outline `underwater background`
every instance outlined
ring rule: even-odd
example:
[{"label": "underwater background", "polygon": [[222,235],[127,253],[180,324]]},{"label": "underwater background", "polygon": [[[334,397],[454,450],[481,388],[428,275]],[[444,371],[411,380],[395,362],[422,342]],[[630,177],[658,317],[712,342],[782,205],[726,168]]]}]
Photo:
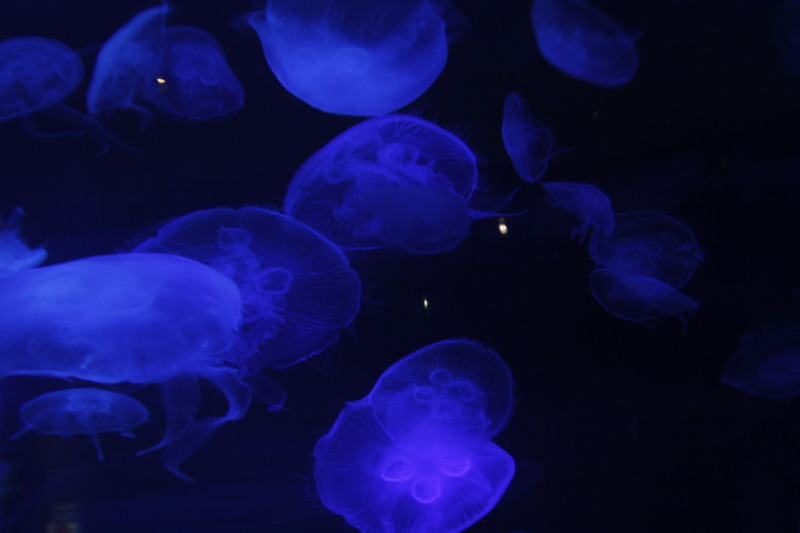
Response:
[{"label": "underwater background", "polygon": [[[746,334],[800,319],[800,81],[775,30],[786,2],[777,0],[668,1],[595,0],[591,3],[638,36],[639,67],[631,81],[614,89],[586,83],[555,70],[539,53],[529,17],[530,0],[453,0],[444,9],[449,41],[447,64],[430,88],[400,112],[424,118],[457,135],[477,156],[481,187],[500,196],[514,194],[502,215],[474,220],[465,239],[454,251],[419,256],[392,249],[347,252],[350,263],[362,281],[359,313],[331,348],[289,368],[268,370],[269,377],[286,393],[285,410],[275,411],[255,400],[243,419],[226,424],[182,464],[191,484],[163,469],[157,454],[135,455],[161,438],[164,422],[156,384],[125,389],[150,409],[150,419],[129,440],[112,433],[100,435],[104,461],[84,435],[68,439],[31,433],[9,441],[20,428],[19,407],[41,393],[78,384],[39,376],[7,376],[0,383],[0,498],[3,532],[344,532],[356,530],[325,507],[315,491],[313,450],[346,403],[364,397],[384,370],[409,353],[443,339],[470,338],[494,348],[512,371],[515,398],[508,423],[492,440],[516,460],[516,474],[495,508],[467,530],[476,532],[589,533],[704,531],[787,533],[800,530],[800,400],[759,398],[719,379]],[[170,219],[201,209],[255,205],[281,209],[291,176],[314,152],[364,118],[325,114],[288,93],[269,71],[257,34],[242,21],[257,7],[248,1],[170,1],[169,24],[195,25],[214,35],[245,92],[245,105],[233,116],[201,122],[180,121],[158,112],[143,132],[135,113],[123,112],[101,120],[135,152],[112,144],[103,156],[92,137],[35,138],[26,134],[18,119],[0,122],[0,211],[4,218],[18,206],[25,210],[21,233],[28,245],[48,250],[45,265],[130,250]],[[588,282],[595,267],[584,245],[569,237],[580,220],[551,204],[539,186],[520,180],[500,137],[504,98],[513,91],[523,96],[553,130],[557,148],[575,148],[553,158],[542,180],[590,182],[608,195],[616,212],[654,210],[675,218],[692,228],[704,258],[683,290],[700,304],[685,322],[671,316],[648,327],[609,314],[594,298]],[[0,40],[30,34],[62,41],[80,54],[87,75],[65,103],[82,112],[96,53],[113,32],[153,3],[133,1],[0,0]],[[202,380],[201,412],[224,411],[225,397]],[[800,363],[779,370],[783,379],[798,385]],[[793,338],[789,351],[800,362],[800,338]],[[61,127],[42,118],[42,130]],[[795,40],[800,39],[800,18],[794,20]]]}]

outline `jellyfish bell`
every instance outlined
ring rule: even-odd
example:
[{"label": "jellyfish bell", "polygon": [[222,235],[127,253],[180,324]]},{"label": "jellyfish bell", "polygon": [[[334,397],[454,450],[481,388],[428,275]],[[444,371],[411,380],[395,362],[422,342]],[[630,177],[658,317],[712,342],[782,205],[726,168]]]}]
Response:
[{"label": "jellyfish bell", "polygon": [[549,181],[542,185],[553,204],[582,219],[582,223],[573,230],[572,237],[577,238],[582,244],[589,232],[598,231],[609,236],[613,232],[616,222],[610,200],[606,194],[594,185],[587,183],[555,181]]}]

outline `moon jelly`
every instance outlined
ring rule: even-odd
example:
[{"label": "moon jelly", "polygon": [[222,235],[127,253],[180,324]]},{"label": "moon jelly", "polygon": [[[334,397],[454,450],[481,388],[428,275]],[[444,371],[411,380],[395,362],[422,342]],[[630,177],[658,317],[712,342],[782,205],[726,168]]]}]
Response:
[{"label": "moon jelly", "polygon": [[467,146],[452,134],[421,118],[402,115],[390,115],[364,121],[341,134],[309,158],[296,173],[289,185],[284,205],[286,213],[316,229],[341,247],[352,249],[371,249],[398,247],[410,253],[435,253],[453,249],[459,245],[469,229],[470,212],[467,203],[476,187],[477,171],[475,156]]},{"label": "moon jelly", "polygon": [[76,388],[42,394],[23,405],[20,411],[20,417],[25,426],[10,438],[15,439],[33,429],[40,433],[67,436],[86,434],[90,436],[97,450],[98,458],[102,460],[103,456],[97,437],[97,433],[117,432],[124,436],[131,437],[130,430],[147,420],[148,414],[144,406],[136,400],[123,394],[106,390],[93,388]]},{"label": "moon jelly", "polygon": [[358,309],[360,294],[360,281],[343,254],[335,245],[305,225],[282,214],[256,207],[246,207],[241,209],[217,208],[193,213],[177,218],[161,228],[158,235],[141,243],[134,252],[159,252],[185,256],[209,265],[237,283],[242,297],[242,317],[238,340],[225,357],[231,362],[248,366],[277,368],[289,366],[325,349],[338,338],[338,330],[350,323]]},{"label": "moon jelly", "polygon": [[589,242],[589,253],[594,262],[601,266],[627,273],[652,277],[679,290],[692,276],[702,258],[702,253],[692,231],[684,224],[669,216],[651,211],[617,213],[615,229],[609,234],[602,232],[594,232]]},{"label": "moon jelly", "polygon": [[624,85],[632,79],[638,67],[638,54],[634,37],[626,32],[612,19],[583,0],[535,0],[532,5],[530,16],[538,46],[542,55],[552,66],[571,77],[600,86],[612,88]]},{"label": "moon jelly", "polygon": [[184,119],[193,120],[205,120],[233,114],[243,107],[244,99],[244,91],[238,80],[229,67],[220,43],[211,35],[197,27],[168,27],[164,35],[163,50],[160,63],[153,78],[148,81],[148,90],[145,96],[146,100],[159,110]]},{"label": "moon jelly", "polygon": [[654,322],[665,317],[674,316],[680,320],[684,328],[686,327],[685,315],[695,310],[698,304],[696,300],[680,292],[668,284],[647,276],[632,274],[606,268],[596,268],[591,275],[590,289],[598,303],[611,314],[647,327],[653,327]]},{"label": "moon jelly", "polygon": [[395,0],[391,2],[377,2],[369,0],[269,0],[265,11],[252,14],[248,22],[259,34],[267,62],[280,83],[291,93],[311,106],[326,112],[345,115],[374,116],[392,112],[412,102],[432,84],[444,67],[447,57],[447,43],[443,21],[436,3],[425,0]]},{"label": "moon jelly", "polygon": [[605,193],[593,185],[587,183],[555,181],[543,183],[544,188],[554,205],[563,209],[582,219],[583,223],[577,226],[572,233],[572,238],[579,237],[581,244],[590,230],[596,230],[608,235],[612,233],[616,223],[610,200]]},{"label": "moon jelly", "polygon": [[19,271],[35,267],[42,263],[48,257],[45,249],[29,249],[19,235],[23,213],[22,208],[15,208],[6,220],[0,231],[0,279],[9,276]]}]

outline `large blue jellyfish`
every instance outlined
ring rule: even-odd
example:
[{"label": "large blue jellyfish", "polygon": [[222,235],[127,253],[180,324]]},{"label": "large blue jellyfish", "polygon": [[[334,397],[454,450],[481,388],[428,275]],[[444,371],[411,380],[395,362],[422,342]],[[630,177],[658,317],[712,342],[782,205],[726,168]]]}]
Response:
[{"label": "large blue jellyfish", "polygon": [[616,214],[616,225],[611,233],[601,232],[594,232],[589,242],[589,253],[594,262],[601,266],[632,274],[652,277],[679,290],[689,280],[702,260],[702,252],[691,229],[684,224],[669,216],[654,211],[635,211]]},{"label": "large blue jellyfish", "polygon": [[636,47],[636,38],[622,29],[615,21],[583,0],[535,0],[532,5],[530,16],[539,49],[543,57],[554,67],[573,78],[604,87],[618,87],[627,83],[633,78],[638,66],[638,53]]},{"label": "large blue jellyfish", "polygon": [[21,270],[35,267],[42,263],[47,257],[47,251],[41,248],[31,249],[27,246],[19,235],[23,213],[22,208],[16,208],[11,213],[0,230],[0,278],[12,275]]},{"label": "large blue jellyfish", "polygon": [[158,67],[153,78],[149,80],[144,98],[157,109],[174,116],[190,120],[205,120],[229,115],[238,111],[244,105],[244,91],[238,80],[229,67],[220,44],[212,35],[198,28],[186,26],[168,27],[163,35],[163,49]]},{"label": "large blue jellyfish", "polygon": [[[178,470],[180,463],[223,423],[243,417],[250,401],[250,390],[237,380],[237,371],[224,363],[223,355],[235,342],[241,314],[241,298],[238,288],[230,279],[211,268],[187,258],[162,254],[120,254],[92,257],[55,265],[25,270],[0,281],[0,377],[15,375],[45,376],[108,383],[160,383],[167,416],[166,432],[161,442],[151,449],[163,448],[162,463],[180,477],[187,477]],[[228,411],[222,416],[194,420],[199,399],[198,377],[209,381],[224,393],[229,403]]]},{"label": "large blue jellyfish", "polygon": [[467,234],[470,224],[469,200],[476,186],[477,172],[475,156],[467,146],[452,134],[421,118],[403,115],[390,115],[364,121],[341,134],[309,158],[296,173],[289,185],[284,206],[286,213],[316,229],[341,247],[352,249],[371,249],[396,247],[411,253],[422,254],[442,252],[456,248]]},{"label": "large blue jellyfish", "polygon": [[240,289],[243,309],[237,342],[228,351],[226,356],[232,363],[249,368],[280,368],[292,365],[323,350],[337,340],[339,329],[348,325],[352,321],[360,303],[360,280],[339,248],[307,226],[280,213],[257,207],[246,207],[241,209],[217,208],[196,212],[177,218],[161,228],[158,235],[143,242],[135,248],[135,252],[159,252],[185,256],[209,265],[234,281]]},{"label": "large blue jellyfish", "polygon": [[248,22],[259,34],[267,62],[280,83],[291,93],[315,108],[335,114],[362,116],[377,116],[394,111],[412,102],[432,84],[444,67],[447,57],[447,40],[439,6],[430,0],[394,0],[390,2],[377,2],[370,0],[269,0],[265,10],[252,14]]},{"label": "large blue jellyfish", "polygon": [[556,181],[543,183],[543,187],[554,205],[563,209],[580,218],[583,222],[572,231],[572,238],[578,237],[582,244],[589,231],[599,231],[607,235],[611,234],[616,224],[615,217],[610,200],[606,194],[594,185],[588,183]]},{"label": "large blue jellyfish", "polygon": [[456,533],[475,523],[496,505],[514,475],[514,459],[489,440],[508,419],[511,403],[511,373],[496,353],[471,341],[452,340],[438,343],[414,352],[385,371],[367,398],[347,404],[330,432],[319,441],[314,452],[317,490],[324,504],[362,532],[409,533]]},{"label": "large blue jellyfish", "polygon": [[98,433],[117,432],[124,436],[132,437],[130,430],[146,421],[148,417],[147,409],[138,401],[124,394],[96,388],[75,388],[42,394],[24,404],[20,410],[20,417],[25,426],[10,438],[15,440],[32,429],[40,433],[67,436],[86,434],[90,436],[95,446],[99,460],[104,458],[97,436]]}]

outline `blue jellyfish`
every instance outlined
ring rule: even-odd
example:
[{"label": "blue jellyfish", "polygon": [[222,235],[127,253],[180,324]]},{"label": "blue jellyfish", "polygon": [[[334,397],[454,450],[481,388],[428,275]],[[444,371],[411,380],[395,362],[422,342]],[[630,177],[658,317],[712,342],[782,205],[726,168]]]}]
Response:
[{"label": "blue jellyfish", "polygon": [[447,57],[447,40],[439,6],[430,0],[396,0],[389,2],[342,0],[269,0],[265,10],[252,14],[248,22],[259,34],[267,62],[280,83],[291,93],[311,106],[329,113],[360,116],[376,116],[394,111],[412,102],[432,84],[444,67]]},{"label": "blue jellyfish", "polygon": [[163,50],[160,62],[153,78],[149,80],[144,98],[157,109],[174,116],[190,120],[205,120],[233,114],[243,107],[244,99],[244,91],[238,80],[229,67],[220,44],[212,35],[199,28],[184,26],[166,28],[163,38]]},{"label": "blue jellyfish", "polygon": [[796,76],[800,75],[800,1],[796,0],[790,0],[782,5],[775,19],[773,36],[783,63],[785,72],[791,76]]},{"label": "blue jellyfish", "polygon": [[126,437],[132,437],[130,430],[146,421],[148,417],[147,409],[138,401],[124,394],[96,388],[75,388],[42,394],[24,404],[20,411],[20,417],[25,427],[10,437],[15,440],[32,429],[40,433],[67,436],[86,434],[90,436],[97,451],[98,459],[103,460],[103,454],[97,437],[97,433],[117,432]]},{"label": "blue jellyfish", "polygon": [[513,163],[515,169],[519,176],[526,182],[533,183],[541,179],[546,171],[550,159],[569,149],[554,150],[555,137],[550,129],[539,118],[535,117],[533,112],[517,93],[511,93],[506,98],[504,103],[502,127],[501,132],[506,151]]},{"label": "blue jellyfish", "polygon": [[773,399],[788,398],[800,395],[800,324],[795,323],[776,325],[774,324],[749,332],[740,339],[737,351],[726,365],[721,378],[722,382],[754,396]]},{"label": "blue jellyfish", "polygon": [[396,438],[409,433],[424,419],[435,420],[438,427],[464,435],[473,435],[485,440],[497,434],[508,419],[512,405],[512,379],[509,369],[495,351],[469,340],[446,340],[425,347],[403,358],[384,372],[376,383],[368,398],[376,417],[388,434]]},{"label": "blue jellyfish", "polygon": [[600,86],[612,88],[624,85],[632,79],[638,67],[638,53],[636,47],[636,38],[623,30],[615,21],[583,0],[534,0],[530,14],[532,24],[539,49],[542,55],[552,66],[571,77]]},{"label": "blue jellyfish", "polygon": [[325,506],[362,532],[421,533],[425,532],[452,533],[463,531],[494,508],[514,475],[515,465],[513,458],[489,439],[476,443],[456,432],[442,432],[429,420],[420,421],[419,432],[431,437],[414,445],[399,442],[391,437],[378,422],[367,399],[350,403],[343,409],[330,432],[317,443],[314,452],[315,461],[314,472],[318,493]]},{"label": "blue jellyfish", "polygon": [[289,185],[284,206],[286,214],[316,229],[339,246],[348,249],[374,249],[392,247],[419,254],[442,252],[456,248],[467,234],[470,222],[469,201],[476,186],[477,172],[475,156],[467,146],[452,134],[421,118],[403,115],[389,115],[367,120],[345,131],[309,158],[296,173]]},{"label": "blue jellyfish", "polygon": [[12,275],[19,271],[35,267],[42,263],[47,258],[47,251],[41,248],[31,249],[27,246],[19,235],[21,228],[21,219],[24,214],[22,208],[15,208],[8,217],[0,231],[0,279]]},{"label": "blue jellyfish", "polygon": [[588,183],[556,181],[543,183],[543,187],[554,205],[561,208],[582,219],[582,223],[575,228],[572,233],[572,238],[578,237],[581,244],[590,231],[598,231],[609,236],[613,231],[616,223],[610,200],[606,194],[594,185]]},{"label": "blue jellyfish", "polygon": [[217,208],[196,212],[177,218],[161,228],[158,235],[143,242],[135,248],[134,252],[158,252],[185,256],[210,266],[236,282],[242,297],[242,317],[237,341],[228,351],[226,356],[231,363],[249,368],[279,368],[289,366],[323,350],[336,341],[339,329],[350,324],[358,308],[360,297],[360,281],[340,249],[309,227],[280,213],[257,207],[246,207],[241,209]]},{"label": "blue jellyfish", "polygon": [[[106,383],[160,383],[167,417],[167,426],[163,440],[151,449],[163,449],[162,461],[166,468],[186,479],[179,469],[181,462],[226,421],[242,418],[250,402],[250,390],[237,380],[237,371],[224,363],[224,354],[235,342],[241,314],[241,298],[238,288],[230,279],[209,267],[187,258],[162,254],[119,254],[91,257],[55,265],[25,270],[0,281],[0,377],[14,375],[46,376]],[[228,411],[221,416],[194,420],[199,399],[198,377],[208,381],[222,391],[228,401]]]},{"label": "blue jellyfish", "polygon": [[591,275],[590,289],[598,303],[608,312],[623,319],[651,328],[655,321],[671,316],[678,317],[685,331],[686,327],[685,316],[697,308],[699,302],[680,292],[668,284],[648,276],[632,274],[607,268],[596,268]]},{"label": "blue jellyfish", "polygon": [[632,274],[652,277],[679,290],[691,278],[702,258],[702,254],[691,228],[671,217],[654,211],[635,211],[617,214],[614,229],[610,234],[603,232],[594,232],[589,242],[589,253],[594,262],[601,266]]},{"label": "blue jellyfish", "polygon": [[115,33],[104,45],[98,54],[91,82],[86,95],[87,107],[92,114],[106,113],[128,108],[138,112],[142,129],[148,125],[153,114],[136,102],[155,81],[163,50],[166,15],[169,9],[165,5],[146,9],[139,13]]}]

